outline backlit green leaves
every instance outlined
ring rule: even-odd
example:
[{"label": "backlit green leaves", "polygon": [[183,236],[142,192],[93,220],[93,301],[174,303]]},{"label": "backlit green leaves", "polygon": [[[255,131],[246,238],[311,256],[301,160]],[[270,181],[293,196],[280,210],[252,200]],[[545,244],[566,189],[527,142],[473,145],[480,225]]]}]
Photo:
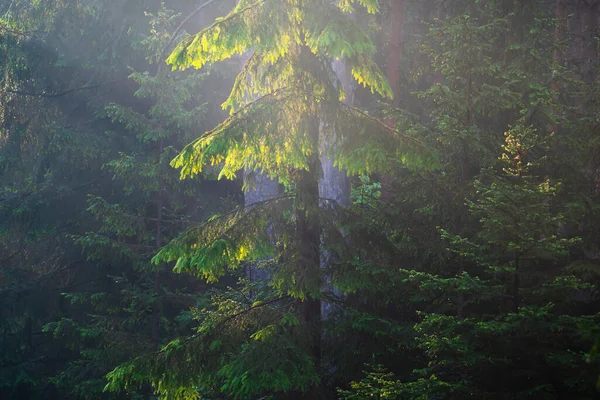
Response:
[{"label": "backlit green leaves", "polygon": [[379,11],[379,0],[337,0],[337,4],[340,9],[345,12],[353,12],[354,10],[353,6],[357,3],[366,8],[369,13],[375,13]]},{"label": "backlit green leaves", "polygon": [[213,25],[197,34],[184,39],[176,48],[166,62],[172,64],[174,68],[184,69],[192,66],[199,69],[206,64],[224,60],[229,58],[236,54],[241,54],[254,44],[249,26],[245,22],[244,18],[256,18],[261,16],[266,0],[259,0],[245,7],[241,7],[245,2],[240,2],[237,8],[226,17],[217,19]]},{"label": "backlit green leaves", "polygon": [[224,275],[228,269],[236,269],[245,262],[266,258],[272,255],[272,245],[266,229],[267,221],[263,212],[266,208],[272,210],[278,207],[286,199],[280,198],[252,207],[239,209],[222,216],[210,220],[199,227],[190,230],[168,244],[154,257],[153,262],[158,263],[176,261],[174,270],[178,272],[187,272],[197,275],[210,282],[215,282]]},{"label": "backlit green leaves", "polygon": [[[180,43],[167,61],[176,68],[184,69],[188,67],[200,68],[206,64],[221,61],[249,50],[253,51],[261,60],[262,66],[270,66],[280,59],[289,55],[297,57],[298,46],[308,46],[315,55],[320,57],[343,58],[348,61],[355,77],[358,81],[385,97],[391,96],[391,92],[384,77],[369,57],[374,54],[375,48],[368,35],[334,6],[323,2],[314,0],[292,1],[261,0],[252,2],[242,2],[227,16],[218,20],[208,28]],[[276,79],[279,83],[272,82],[270,86],[285,87],[289,77],[285,75]],[[371,12],[375,12],[377,8],[377,1],[360,1]],[[350,3],[338,5],[343,9],[348,8]]]}]

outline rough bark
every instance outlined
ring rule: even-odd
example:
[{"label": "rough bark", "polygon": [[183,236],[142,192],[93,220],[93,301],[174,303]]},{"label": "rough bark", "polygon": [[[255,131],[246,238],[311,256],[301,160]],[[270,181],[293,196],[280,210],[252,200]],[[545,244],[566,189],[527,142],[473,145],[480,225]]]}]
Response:
[{"label": "rough bark", "polygon": [[[277,181],[270,179],[262,174],[249,171],[244,171],[244,181],[254,180],[254,184],[251,190],[247,191],[244,195],[244,205],[247,206],[277,197],[280,193],[280,187]],[[246,274],[251,281],[256,282],[266,281],[268,279],[269,275],[268,271],[258,268],[254,265],[247,265]]]},{"label": "rough bark", "polygon": [[[327,157],[331,144],[325,142],[321,144],[321,166],[323,174],[319,184],[319,190],[321,198],[331,199],[335,200],[340,206],[345,207],[350,204],[350,184],[346,172],[335,167],[333,160]],[[352,105],[354,98],[354,81],[343,60],[337,60],[332,62],[332,67],[336,74],[338,79],[343,87],[346,96],[344,100],[344,104]]]}]

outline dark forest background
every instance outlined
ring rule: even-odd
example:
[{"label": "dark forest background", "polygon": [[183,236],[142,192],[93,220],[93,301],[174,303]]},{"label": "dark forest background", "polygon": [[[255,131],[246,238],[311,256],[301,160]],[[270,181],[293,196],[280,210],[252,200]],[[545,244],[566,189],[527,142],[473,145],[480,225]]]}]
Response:
[{"label": "dark forest background", "polygon": [[[268,105],[249,99],[286,82],[304,82],[328,104],[338,99],[326,83],[335,72],[345,92],[343,111],[350,122],[343,124],[323,111],[311,114],[322,127],[335,124],[340,141],[316,158],[305,152],[310,177],[294,153],[286,152],[289,137],[304,145],[300,131],[251,143],[268,150],[244,155],[245,135],[226,143],[248,162],[238,166],[261,173],[227,173],[225,156],[184,181],[170,163],[176,156],[183,171],[197,161],[184,147],[207,131],[227,134],[228,112],[222,109],[238,74],[253,63],[249,55],[282,43],[254,42],[242,52],[230,51],[247,33],[295,40],[294,31],[279,20],[252,19],[272,1],[81,0],[0,0],[0,399],[254,399],[598,399],[600,363],[600,171],[599,2],[592,0],[409,0],[351,1],[281,0],[277,13],[322,11],[324,31],[313,57],[299,45],[280,57],[290,62],[273,78],[256,66],[251,75],[265,78],[238,103],[259,107],[260,117],[248,114],[242,128],[256,133],[284,114],[276,114],[278,98]],[[189,66],[178,44],[187,36],[201,31],[226,14],[221,41],[215,35],[204,52],[232,55],[198,69],[171,70]],[[367,87],[349,81],[336,63],[360,64],[368,55],[375,75],[355,74]],[[346,174],[327,174],[325,159],[337,151]],[[295,248],[317,267],[299,271]],[[315,201],[306,182],[322,186]],[[269,179],[276,196],[255,183]],[[309,224],[320,221],[316,235]]]}]

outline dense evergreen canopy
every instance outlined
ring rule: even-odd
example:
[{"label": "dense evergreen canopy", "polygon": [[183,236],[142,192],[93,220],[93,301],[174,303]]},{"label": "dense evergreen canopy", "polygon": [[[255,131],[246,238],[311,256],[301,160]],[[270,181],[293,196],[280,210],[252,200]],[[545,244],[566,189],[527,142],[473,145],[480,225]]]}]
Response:
[{"label": "dense evergreen canopy", "polygon": [[600,373],[600,161],[598,59],[600,2],[579,0],[243,0],[163,2],[151,0],[0,0],[0,383],[1,399],[589,399],[597,397]]}]

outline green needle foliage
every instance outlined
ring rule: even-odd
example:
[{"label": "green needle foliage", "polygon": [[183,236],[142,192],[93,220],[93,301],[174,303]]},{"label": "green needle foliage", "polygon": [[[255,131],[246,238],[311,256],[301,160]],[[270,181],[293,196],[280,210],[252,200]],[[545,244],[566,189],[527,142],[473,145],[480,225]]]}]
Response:
[{"label": "green needle foliage", "polygon": [[[0,399],[47,399],[406,399],[437,400],[591,399],[598,397],[600,370],[600,145],[598,6],[597,1],[495,0],[183,0],[0,0]],[[336,190],[348,182],[331,182],[331,162],[349,174],[350,196],[341,207]],[[247,191],[246,206],[238,206],[242,188]]]},{"label": "green needle foliage", "polygon": [[[365,174],[388,169],[390,164],[403,162],[433,168],[434,157],[420,142],[398,132],[359,109],[343,104],[345,93],[331,65],[331,60],[343,58],[356,81],[382,97],[391,97],[391,88],[372,58],[375,48],[368,33],[348,15],[354,2],[335,3],[310,0],[262,1],[239,1],[232,12],[201,32],[183,40],[167,60],[176,68],[200,67],[251,51],[223,107],[231,112],[225,121],[187,146],[172,162],[184,178],[198,175],[208,165],[218,168],[220,177],[234,179],[239,170],[252,171],[276,179],[284,186],[284,195],[213,219],[172,241],[153,259],[156,263],[176,261],[175,271],[195,274],[211,282],[251,262],[271,271],[261,290],[243,289],[252,301],[248,303],[231,302],[236,312],[221,319],[219,346],[210,346],[212,331],[206,320],[201,320],[198,335],[184,340],[186,345],[179,353],[168,346],[152,357],[140,358],[110,373],[109,391],[149,380],[161,398],[194,398],[219,382],[218,390],[237,399],[293,391],[317,398],[325,397],[321,309],[324,286],[321,254],[325,246],[347,246],[340,234],[339,207],[321,202],[318,189],[321,176],[320,156],[327,142],[336,166],[352,174]],[[288,304],[294,323],[284,316],[285,307],[270,307],[272,313],[259,318],[263,311],[252,305],[256,301],[269,303],[272,298]],[[184,370],[165,369],[155,359],[186,365]],[[371,14],[378,9],[377,1],[360,1]],[[210,364],[188,360],[195,351],[194,360],[219,358]],[[257,315],[249,326],[242,315]],[[212,305],[217,311],[223,306],[218,302]],[[215,351],[222,344],[228,351]]]},{"label": "green needle foliage", "polygon": [[[346,288],[362,294],[369,313],[359,309],[349,322],[367,333],[382,336],[384,344],[371,350],[388,368],[373,367],[341,393],[342,398],[439,399],[494,399],[583,398],[595,396],[598,361],[593,339],[600,319],[595,292],[597,264],[584,255],[581,246],[590,233],[570,227],[578,223],[587,225],[575,209],[594,215],[587,202],[573,193],[587,190],[574,182],[588,174],[590,159],[575,160],[569,157],[580,134],[592,147],[595,142],[580,128],[581,108],[576,111],[568,105],[583,100],[563,99],[552,84],[559,70],[564,76],[560,89],[581,84],[569,80],[576,72],[566,73],[547,49],[564,45],[555,43],[555,26],[561,22],[540,2],[492,2],[464,1],[441,4],[422,37],[416,34],[407,49],[430,57],[435,79],[421,79],[424,67],[418,67],[405,82],[424,103],[408,97],[403,108],[395,113],[398,125],[419,132],[424,141],[440,148],[441,173],[397,171],[388,205],[362,199],[358,209],[389,237],[398,251],[388,268],[381,257],[354,270],[365,279],[353,279]],[[377,283],[353,286],[357,282],[368,282],[367,276]]]},{"label": "green needle foliage", "polygon": [[[168,60],[176,68],[201,67],[207,63],[220,61],[248,50],[252,52],[223,107],[230,110],[231,117],[189,145],[173,162],[173,166],[181,169],[183,178],[200,172],[204,166],[221,164],[221,176],[232,178],[239,169],[260,171],[284,184],[291,181],[291,171],[309,168],[308,158],[316,153],[308,133],[317,129],[309,125],[317,115],[320,122],[319,142],[333,143],[337,151],[332,156],[337,166],[355,174],[384,169],[397,157],[421,162],[431,168],[432,159],[419,158],[414,150],[421,147],[417,141],[402,135],[357,109],[344,105],[341,101],[345,95],[330,65],[332,59],[343,58],[355,79],[383,97],[392,97],[389,85],[371,58],[375,50],[367,33],[354,23],[337,6],[315,2],[283,3],[273,1],[241,2],[229,15],[216,21],[211,27],[181,42]],[[389,148],[398,148],[399,154],[388,153]],[[376,2],[367,2],[369,9],[376,7]],[[395,142],[406,146],[389,146]]]},{"label": "green needle foliage", "polygon": [[[146,72],[134,72],[128,77],[139,86],[134,96],[152,105],[145,111],[113,103],[104,106],[102,117],[111,121],[113,129],[105,133],[114,140],[117,134],[124,134],[118,139],[127,145],[128,152],[122,151],[102,167],[111,173],[117,195],[110,194],[106,197],[89,194],[87,211],[98,221],[99,228],[81,235],[72,235],[73,240],[82,247],[88,260],[106,274],[103,285],[90,288],[86,291],[63,293],[73,306],[88,312],[87,318],[74,319],[70,315],[45,326],[44,330],[69,342],[69,348],[79,356],[53,378],[53,382],[73,395],[88,398],[104,398],[105,375],[116,366],[139,354],[150,353],[172,338],[189,332],[191,320],[187,314],[178,312],[203,302],[205,285],[195,279],[176,279],[164,264],[154,265],[150,259],[162,246],[191,225],[193,220],[202,220],[218,197],[201,192],[199,181],[180,184],[177,172],[169,167],[168,162],[176,153],[175,149],[191,139],[191,132],[203,123],[205,107],[200,98],[192,98],[192,94],[207,77],[206,73],[183,74],[167,72],[153,76]],[[178,15],[162,6],[156,14],[145,13],[152,29],[140,32],[134,43],[152,63],[158,61],[156,51],[167,46]],[[123,394],[110,395],[118,399]],[[143,395],[143,390],[132,395]]]},{"label": "green needle foliage", "polygon": [[121,51],[119,44],[108,43],[110,31],[94,45],[84,49],[80,42],[91,38],[84,27],[86,21],[101,25],[106,23],[102,15],[90,15],[91,2],[49,1],[2,1],[0,5],[0,175],[0,387],[0,398],[16,398],[41,397],[43,388],[59,360],[63,343],[50,341],[42,329],[45,323],[60,317],[65,312],[59,293],[62,286],[71,284],[76,271],[85,264],[66,235],[77,231],[82,219],[80,211],[85,201],[86,193],[100,177],[93,173],[106,158],[108,143],[102,132],[82,122],[94,117],[87,106],[90,92],[79,88],[111,78],[109,63],[98,61],[96,52],[109,48]]}]

